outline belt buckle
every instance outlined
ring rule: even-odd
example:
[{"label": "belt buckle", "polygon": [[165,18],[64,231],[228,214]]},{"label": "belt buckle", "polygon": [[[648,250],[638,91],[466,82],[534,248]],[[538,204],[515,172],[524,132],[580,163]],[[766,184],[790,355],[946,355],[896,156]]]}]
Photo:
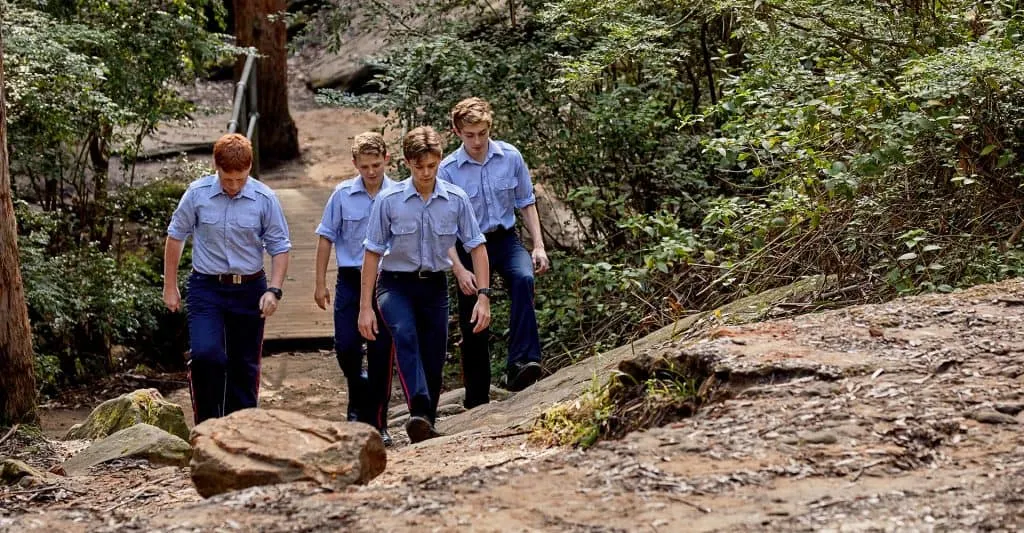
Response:
[{"label": "belt buckle", "polygon": [[242,275],[238,274],[231,274],[231,283],[237,285],[242,283]]},{"label": "belt buckle", "polygon": [[416,272],[417,276],[417,278],[423,280],[428,279],[430,274],[433,274],[429,271],[423,271],[421,270]]}]

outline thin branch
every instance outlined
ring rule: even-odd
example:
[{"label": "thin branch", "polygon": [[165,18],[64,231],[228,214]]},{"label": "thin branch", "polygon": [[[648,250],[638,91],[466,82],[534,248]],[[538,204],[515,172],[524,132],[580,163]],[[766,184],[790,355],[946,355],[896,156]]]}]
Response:
[{"label": "thin branch", "polygon": [[0,439],[0,444],[1,444],[9,438],[16,432],[20,425],[21,424],[14,424],[6,434],[1,438]]}]

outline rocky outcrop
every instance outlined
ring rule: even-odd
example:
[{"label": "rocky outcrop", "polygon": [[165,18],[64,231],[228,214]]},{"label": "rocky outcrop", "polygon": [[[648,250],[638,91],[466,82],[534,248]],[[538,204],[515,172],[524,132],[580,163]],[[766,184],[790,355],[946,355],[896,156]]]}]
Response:
[{"label": "rocky outcrop", "polygon": [[191,477],[200,495],[207,497],[232,490],[255,486],[300,481],[311,481],[335,489],[352,484],[365,484],[385,470],[386,454],[379,432],[367,424],[321,420],[284,410],[246,409],[221,418],[207,420],[193,429],[191,442],[194,450],[191,463]]},{"label": "rocky outcrop", "polygon": [[166,401],[156,389],[140,389],[102,403],[89,416],[84,423],[73,426],[65,436],[65,440],[78,439],[99,439],[136,424],[147,424],[154,426],[185,440],[189,438],[189,431],[185,421],[183,411],[179,405]]}]

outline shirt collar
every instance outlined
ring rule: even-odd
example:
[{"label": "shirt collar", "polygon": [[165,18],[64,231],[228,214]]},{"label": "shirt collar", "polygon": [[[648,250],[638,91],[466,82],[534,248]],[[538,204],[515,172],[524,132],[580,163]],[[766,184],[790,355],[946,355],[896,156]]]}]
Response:
[{"label": "shirt collar", "polygon": [[[361,176],[357,175],[352,186],[348,188],[348,193],[350,196],[360,192],[369,194],[365,187],[365,185]],[[385,174],[382,181],[380,191],[379,189],[378,194],[396,183]]]},{"label": "shirt collar", "polygon": [[[254,200],[256,199],[255,190],[256,186],[253,178],[249,176],[238,196]],[[219,175],[215,173],[215,174],[211,176],[212,184],[209,197],[212,198],[220,194],[226,194],[223,189],[220,182]]]},{"label": "shirt collar", "polygon": [[[468,162],[472,162],[476,164],[481,164],[469,156],[463,143],[456,152],[456,162],[459,167]],[[493,156],[504,156],[504,152],[498,144],[493,139],[489,139],[488,148],[484,163],[488,162]]]},{"label": "shirt collar", "polygon": [[[435,186],[430,198],[440,197],[446,200],[449,200],[449,193],[444,181],[435,178]],[[415,187],[412,176],[402,182],[405,188],[402,194],[403,200],[407,200],[412,197],[418,194]]]}]

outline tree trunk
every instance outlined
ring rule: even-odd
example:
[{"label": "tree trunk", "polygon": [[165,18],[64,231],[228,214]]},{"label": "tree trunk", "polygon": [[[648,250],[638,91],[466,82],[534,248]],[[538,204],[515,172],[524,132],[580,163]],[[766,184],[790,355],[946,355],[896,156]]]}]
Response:
[{"label": "tree trunk", "polygon": [[[297,130],[288,108],[287,35],[286,23],[283,19],[286,9],[286,0],[234,0],[235,33],[238,46],[255,47],[261,56],[257,61],[257,86],[259,119],[257,125],[258,147],[262,163],[289,160],[299,156]],[[235,64],[235,79],[240,78],[244,63],[244,57]],[[240,124],[246,124],[245,120],[240,118]]]},{"label": "tree trunk", "polygon": [[16,225],[12,200],[7,147],[3,65],[3,37],[0,31],[0,427],[34,419],[36,392],[31,334],[19,265]]}]

